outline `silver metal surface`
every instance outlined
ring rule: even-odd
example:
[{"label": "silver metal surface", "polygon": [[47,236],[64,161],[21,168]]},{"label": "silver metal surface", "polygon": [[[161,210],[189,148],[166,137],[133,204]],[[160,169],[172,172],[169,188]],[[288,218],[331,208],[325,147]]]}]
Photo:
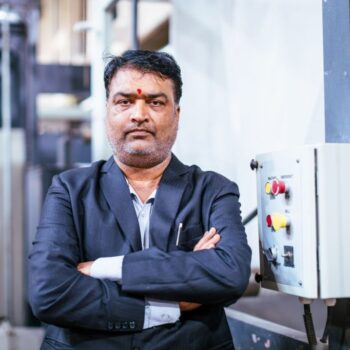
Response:
[{"label": "silver metal surface", "polygon": [[323,20],[324,74],[325,122],[325,142],[350,143],[350,124],[349,120],[350,106],[349,92],[350,80],[350,48],[349,44],[350,34],[350,6],[349,1],[322,1],[323,11]]},{"label": "silver metal surface", "polygon": [[132,49],[136,50],[139,49],[138,32],[138,0],[132,0],[132,19],[131,17],[132,25]]},{"label": "silver metal surface", "polygon": [[[8,317],[11,312],[12,298],[11,285],[12,287],[12,276],[11,271],[12,261],[11,257],[12,247],[11,237],[12,233],[11,217],[12,213],[12,205],[11,190],[12,186],[11,151],[11,101],[10,78],[11,71],[10,68],[10,19],[4,16],[3,17],[1,23],[2,45],[2,60],[1,64],[2,86],[2,139],[3,177],[2,175],[3,209],[2,227],[3,231],[3,255],[2,253],[4,268],[4,315],[2,316]],[[7,9],[4,5],[3,9],[5,13]]]}]

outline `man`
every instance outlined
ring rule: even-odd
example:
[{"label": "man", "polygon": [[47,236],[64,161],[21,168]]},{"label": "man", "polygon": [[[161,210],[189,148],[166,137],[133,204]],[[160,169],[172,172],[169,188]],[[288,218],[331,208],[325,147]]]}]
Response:
[{"label": "man", "polygon": [[128,51],[123,56],[112,58],[105,70],[105,83],[107,99],[107,135],[114,155],[107,161],[97,162],[86,168],[72,170],[55,177],[46,198],[37,234],[29,260],[30,276],[29,298],[34,314],[42,321],[48,324],[42,349],[79,349],[83,350],[134,349],[234,349],[223,307],[236,301],[244,292],[249,278],[251,253],[241,221],[237,186],[222,176],[212,172],[204,172],[195,166],[188,167],[180,162],[170,151],[177,135],[182,84],[179,66],[169,54],[146,51]]}]

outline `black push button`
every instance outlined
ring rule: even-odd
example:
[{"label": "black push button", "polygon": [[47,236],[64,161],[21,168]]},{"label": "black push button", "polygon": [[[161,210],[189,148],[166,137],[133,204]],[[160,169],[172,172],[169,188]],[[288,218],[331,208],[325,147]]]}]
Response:
[{"label": "black push button", "polygon": [[112,330],[113,328],[113,323],[112,322],[108,322],[108,325],[107,326],[109,330]]},{"label": "black push button", "polygon": [[122,325],[122,329],[129,329],[129,324],[126,320],[126,322],[123,322]]},{"label": "black push button", "polygon": [[121,327],[121,323],[120,322],[116,322],[114,325],[115,330],[116,329],[120,329]]},{"label": "black push button", "polygon": [[136,326],[135,321],[130,321],[129,324],[130,329],[134,329]]}]

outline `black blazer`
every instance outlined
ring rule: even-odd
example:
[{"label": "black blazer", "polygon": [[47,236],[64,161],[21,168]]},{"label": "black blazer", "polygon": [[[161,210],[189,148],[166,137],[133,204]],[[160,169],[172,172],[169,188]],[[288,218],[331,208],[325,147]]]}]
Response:
[{"label": "black blazer", "polygon": [[[241,221],[238,187],[224,177],[213,172],[204,172],[196,166],[187,167],[172,155],[172,159],[163,176],[155,200],[150,221],[150,248],[142,251],[138,222],[126,180],[113,158],[95,163],[89,167],[67,171],[55,177],[46,197],[38,230],[29,259],[30,283],[29,298],[34,314],[42,321],[48,324],[42,349],[91,349],[95,350],[124,349],[233,349],[232,342],[223,307],[236,301],[246,289],[250,273],[251,253]],[[204,305],[194,311],[182,314],[180,321],[173,325],[166,325],[143,330],[145,304],[144,297],[176,301],[193,301]],[[108,280],[93,279],[78,272],[76,268],[79,262],[116,255],[125,255],[122,274],[122,285]],[[222,238],[215,249],[192,252],[194,246],[209,227],[216,227]],[[180,222],[182,226],[178,247],[176,241]]]}]

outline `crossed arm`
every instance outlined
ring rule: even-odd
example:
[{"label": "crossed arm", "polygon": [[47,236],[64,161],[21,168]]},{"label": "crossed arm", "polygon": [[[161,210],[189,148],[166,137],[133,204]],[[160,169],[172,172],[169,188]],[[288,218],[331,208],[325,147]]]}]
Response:
[{"label": "crossed arm", "polygon": [[[205,232],[203,236],[194,247],[193,251],[196,251],[215,248],[216,244],[220,241],[220,236],[217,232],[215,228],[211,228],[209,231]],[[79,272],[87,276],[91,276],[91,268],[94,261],[89,261],[87,262],[82,262],[78,264],[77,268]],[[183,312],[191,311],[201,306],[202,304],[189,302],[181,301],[179,303],[180,310]]]}]

